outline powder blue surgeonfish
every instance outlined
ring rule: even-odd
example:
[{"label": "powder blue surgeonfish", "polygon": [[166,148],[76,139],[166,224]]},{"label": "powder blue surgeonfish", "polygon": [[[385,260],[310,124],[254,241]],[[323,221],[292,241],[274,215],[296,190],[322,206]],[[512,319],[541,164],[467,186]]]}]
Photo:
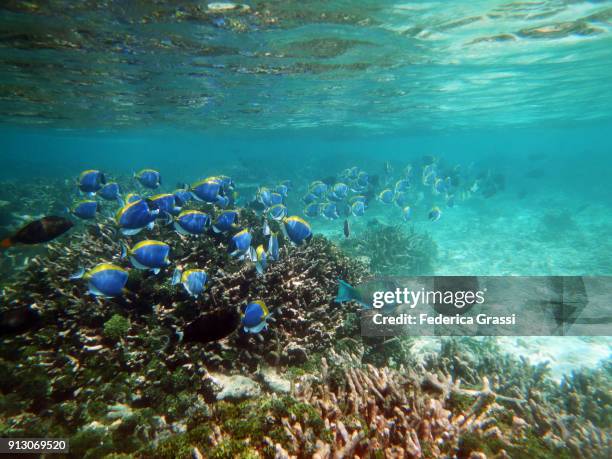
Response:
[{"label": "powder blue surgeonfish", "polygon": [[159,209],[152,209],[147,201],[141,199],[127,204],[118,211],[115,217],[116,223],[119,227],[124,235],[133,235],[139,233],[142,229],[147,228],[152,229],[154,225],[155,220],[159,214]]},{"label": "powder blue surgeonfish", "polygon": [[154,189],[158,188],[162,184],[160,172],[152,169],[144,169],[134,174],[134,176],[139,183],[145,188]]},{"label": "powder blue surgeonfish", "polygon": [[210,225],[210,218],[206,213],[196,210],[184,210],[175,218],[174,227],[178,233],[187,236],[191,235],[195,236],[203,234]]},{"label": "powder blue surgeonfish", "polygon": [[100,190],[106,182],[105,175],[101,171],[97,170],[84,170],[80,175],[78,181],[78,188],[82,193],[93,194]]},{"label": "powder blue surgeonfish", "polygon": [[122,295],[123,291],[128,279],[128,272],[124,269],[110,263],[102,263],[87,272],[83,269],[69,278],[74,279],[84,278],[88,283],[89,293],[96,296],[108,298],[116,297]]},{"label": "powder blue surgeonfish", "polygon": [[303,212],[305,216],[313,218],[319,216],[321,211],[321,205],[318,203],[311,203],[307,205],[306,206]]},{"label": "powder blue surgeonfish", "polygon": [[267,258],[268,256],[263,246],[264,245],[259,245],[255,251],[255,260],[254,260],[257,272],[261,276],[264,272],[267,266]]},{"label": "powder blue surgeonfish", "polygon": [[293,244],[299,245],[305,241],[309,241],[312,237],[312,233],[310,225],[304,220],[298,216],[290,216],[283,220],[285,232]]},{"label": "powder blue surgeonfish", "polygon": [[75,204],[70,211],[74,215],[82,219],[94,219],[98,210],[99,205],[98,205],[97,201],[89,200],[84,200],[76,203]]},{"label": "powder blue surgeonfish", "polygon": [[390,189],[385,189],[378,195],[378,199],[383,203],[386,204],[390,204],[393,202],[394,196],[394,192]]},{"label": "powder blue surgeonfish", "polygon": [[276,204],[272,206],[267,210],[267,212],[268,216],[274,220],[279,221],[280,221],[287,216],[288,210],[287,212],[287,207],[282,204]]},{"label": "powder blue surgeonfish", "polygon": [[190,189],[192,195],[196,200],[205,202],[209,203],[213,203],[217,202],[218,197],[222,188],[222,183],[218,178],[214,177],[210,177],[193,184]]},{"label": "powder blue surgeonfish", "polygon": [[175,191],[174,191],[173,195],[174,194],[177,206],[182,207],[186,204],[193,198],[192,193],[185,189],[179,189]]},{"label": "powder blue surgeonfish", "polygon": [[106,200],[112,201],[113,200],[121,200],[121,190],[119,185],[115,182],[109,182],[102,187],[97,195]]},{"label": "powder blue surgeonfish", "polygon": [[365,212],[365,205],[363,201],[355,201],[351,206],[351,211],[352,215],[357,216],[355,217],[363,216]]},{"label": "powder blue surgeonfish", "polygon": [[238,227],[238,219],[239,215],[238,211],[234,210],[225,210],[218,215],[214,223],[212,228],[215,233],[223,233],[229,231]]},{"label": "powder blue surgeonfish", "polygon": [[139,195],[135,193],[128,193],[125,198],[125,203],[128,204],[142,199],[142,196]]},{"label": "powder blue surgeonfish", "polygon": [[164,242],[152,240],[145,240],[138,243],[128,250],[124,246],[124,251],[121,256],[128,256],[133,266],[138,269],[147,270],[151,270],[156,274],[158,274],[162,268],[170,264],[169,258],[170,246]]},{"label": "powder blue surgeonfish", "polygon": [[176,204],[176,199],[174,194],[166,193],[155,195],[149,198],[149,202],[153,203],[160,211],[161,214],[170,214],[175,215],[180,212],[180,208]]},{"label": "powder blue surgeonfish", "polygon": [[261,332],[263,330],[267,329],[267,318],[269,317],[269,313],[268,309],[263,301],[259,300],[252,302],[247,305],[243,314],[241,322],[244,330],[247,333],[252,333],[256,334]]},{"label": "powder blue surgeonfish", "polygon": [[204,291],[208,277],[207,273],[203,270],[199,269],[190,269],[183,271],[176,269],[173,275],[172,282],[173,285],[180,284],[183,286],[190,296],[196,298]]},{"label": "powder blue surgeonfish", "polygon": [[230,243],[230,256],[239,256],[240,259],[244,259],[248,255],[250,256],[252,236],[248,229],[244,229],[232,237]]},{"label": "powder blue surgeonfish", "polygon": [[442,213],[440,208],[438,207],[433,207],[430,211],[428,217],[430,221],[434,222],[439,220],[441,216]]},{"label": "powder blue surgeonfish", "polygon": [[277,261],[279,258],[279,244],[277,235],[275,232],[271,232],[268,242],[267,251],[268,258],[269,258],[273,261]]}]

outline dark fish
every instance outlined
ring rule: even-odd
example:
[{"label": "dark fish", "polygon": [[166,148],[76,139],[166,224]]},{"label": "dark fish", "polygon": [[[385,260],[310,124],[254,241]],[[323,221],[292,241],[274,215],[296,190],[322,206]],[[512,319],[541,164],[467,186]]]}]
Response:
[{"label": "dark fish", "polygon": [[21,333],[35,327],[40,324],[40,316],[38,311],[28,306],[20,307],[6,310],[0,313],[0,336],[11,334]]},{"label": "dark fish", "polygon": [[227,310],[217,312],[204,314],[187,324],[184,330],[184,340],[205,343],[218,341],[232,334],[240,326],[240,316],[237,311]]},{"label": "dark fish", "polygon": [[345,219],[344,224],[344,228],[343,226],[344,232],[344,234],[347,239],[350,235],[350,227],[349,220],[347,219]]},{"label": "dark fish", "polygon": [[70,220],[62,217],[52,216],[48,216],[32,222],[22,228],[12,236],[1,241],[0,248],[8,248],[17,243],[24,244],[36,244],[48,242],[56,238],[72,228],[73,224]]}]

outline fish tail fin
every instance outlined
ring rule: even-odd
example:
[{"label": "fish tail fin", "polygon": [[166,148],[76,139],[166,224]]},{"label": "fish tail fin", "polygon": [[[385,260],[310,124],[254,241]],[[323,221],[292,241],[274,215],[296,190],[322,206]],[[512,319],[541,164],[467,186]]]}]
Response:
[{"label": "fish tail fin", "polygon": [[181,270],[177,268],[174,272],[173,274],[172,281],[171,280],[172,285],[175,285],[179,283],[182,275],[182,271]]},{"label": "fish tail fin", "polygon": [[2,249],[6,249],[10,248],[13,244],[11,238],[5,238],[0,241],[0,248]]},{"label": "fish tail fin", "polygon": [[256,268],[257,273],[259,276],[263,276],[264,274],[264,268],[262,264],[258,262],[255,266]]},{"label": "fish tail fin", "polygon": [[69,276],[69,280],[75,280],[80,279],[84,276],[85,272],[85,268],[81,267],[75,273]]},{"label": "fish tail fin", "polygon": [[125,243],[122,242],[121,245],[121,253],[120,255],[121,259],[125,259],[127,257],[128,249],[128,248]]},{"label": "fish tail fin", "polygon": [[337,293],[336,297],[334,301],[338,303],[346,302],[348,301],[355,300],[359,297],[358,293],[355,288],[346,282],[340,279],[338,279],[339,284]]}]

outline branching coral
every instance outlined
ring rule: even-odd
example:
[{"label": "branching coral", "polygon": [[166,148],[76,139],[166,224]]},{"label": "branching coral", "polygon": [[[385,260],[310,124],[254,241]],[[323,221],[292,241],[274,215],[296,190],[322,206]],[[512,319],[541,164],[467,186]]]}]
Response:
[{"label": "branching coral", "polygon": [[359,237],[348,239],[342,242],[342,248],[348,253],[354,256],[364,256],[370,259],[370,269],[374,274],[383,275],[414,275],[431,274],[433,270],[432,266],[435,260],[437,252],[436,244],[429,235],[416,232],[413,227],[391,226],[376,222],[372,222],[365,231]]}]

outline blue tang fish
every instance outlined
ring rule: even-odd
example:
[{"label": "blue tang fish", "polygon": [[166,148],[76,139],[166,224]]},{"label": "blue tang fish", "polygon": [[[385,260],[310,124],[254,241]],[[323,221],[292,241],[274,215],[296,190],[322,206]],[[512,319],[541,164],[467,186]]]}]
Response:
[{"label": "blue tang fish", "polygon": [[98,210],[98,202],[91,200],[84,200],[78,202],[72,207],[71,212],[74,215],[82,219],[94,219]]},{"label": "blue tang fish", "polygon": [[121,196],[121,190],[119,185],[115,182],[109,182],[103,186],[100,190],[98,194],[101,197],[106,200],[120,200]]},{"label": "blue tang fish", "polygon": [[142,196],[139,195],[135,193],[130,193],[126,195],[125,199],[125,203],[128,204],[132,203],[133,202],[138,201],[142,199]]},{"label": "blue tang fish", "polygon": [[225,210],[218,215],[214,223],[212,228],[215,233],[222,233],[234,229],[238,228],[238,219],[239,215],[237,210]]},{"label": "blue tang fish", "polygon": [[271,232],[268,242],[267,251],[268,256],[271,260],[276,261],[279,259],[279,244],[277,234],[273,232]]},{"label": "blue tang fish", "polygon": [[336,204],[332,202],[326,202],[321,205],[321,215],[325,218],[329,220],[334,220],[338,218],[339,218],[339,216],[338,209]]},{"label": "blue tang fish", "polygon": [[147,270],[151,270],[156,274],[158,274],[162,268],[170,264],[169,258],[170,246],[164,242],[152,240],[145,240],[136,244],[128,251],[124,249],[122,256],[128,256],[133,266],[138,269]]},{"label": "blue tang fish", "polygon": [[287,216],[287,207],[282,204],[276,204],[272,206],[267,210],[267,213],[272,220],[280,221]]},{"label": "blue tang fish", "polygon": [[378,199],[383,203],[387,204],[391,204],[393,201],[394,197],[394,193],[393,191],[389,189],[385,189],[379,194]]},{"label": "blue tang fish", "polygon": [[160,172],[152,169],[144,169],[134,174],[134,176],[139,183],[145,188],[154,189],[158,188],[162,184]]},{"label": "blue tang fish", "polygon": [[72,279],[84,278],[88,283],[88,292],[93,295],[108,298],[116,297],[121,295],[128,279],[128,272],[124,269],[110,263],[103,263],[96,266],[87,272],[82,269],[76,274],[70,277]]},{"label": "blue tang fish", "polygon": [[302,199],[303,202],[308,205],[308,204],[315,203],[319,198],[318,196],[313,193],[307,193]]},{"label": "blue tang fish", "polygon": [[298,216],[291,216],[284,219],[284,227],[288,237],[293,244],[299,245],[305,241],[309,241],[312,237],[312,233],[310,225],[304,220]]},{"label": "blue tang fish", "polygon": [[250,233],[248,229],[244,229],[237,233],[231,238],[230,245],[230,255],[235,256],[239,255],[241,260],[244,258],[246,254],[248,254],[251,248],[252,235]]},{"label": "blue tang fish", "polygon": [[174,224],[176,230],[179,234],[186,235],[202,235],[210,224],[210,218],[206,213],[196,210],[184,210],[176,218]]},{"label": "blue tang fish", "polygon": [[241,322],[243,326],[244,331],[248,333],[252,333],[256,334],[267,328],[267,323],[266,321],[269,316],[269,312],[264,302],[260,300],[251,302],[247,305],[243,314]]},{"label": "blue tang fish", "polygon": [[205,286],[208,279],[208,275],[204,270],[198,269],[189,269],[182,272],[178,269],[173,273],[172,284],[175,285],[181,283],[190,296],[196,298],[205,290]]},{"label": "blue tang fish", "polygon": [[155,195],[149,198],[149,202],[154,203],[155,207],[159,209],[161,214],[170,214],[174,215],[180,212],[180,208],[176,204],[176,199],[174,194],[164,193],[162,194]]},{"label": "blue tang fish", "polygon": [[173,194],[174,194],[177,206],[182,207],[189,202],[192,198],[192,194],[188,190],[182,189],[178,189],[180,190],[176,190]]},{"label": "blue tang fish", "polygon": [[104,174],[98,170],[86,170],[81,173],[78,180],[78,187],[81,192],[89,194],[93,194],[100,190],[105,183],[106,183],[106,179]]},{"label": "blue tang fish", "polygon": [[433,207],[430,211],[428,217],[430,221],[434,222],[440,219],[442,213],[440,208],[438,207]]},{"label": "blue tang fish", "polygon": [[355,217],[363,216],[365,212],[365,206],[364,202],[360,201],[355,201],[351,206],[351,212]]},{"label": "blue tang fish", "polygon": [[303,212],[305,216],[310,217],[312,218],[317,217],[320,215],[321,208],[320,204],[316,203],[310,203],[305,207]]},{"label": "blue tang fish", "polygon": [[214,177],[210,177],[195,183],[191,186],[190,190],[193,196],[196,200],[205,202],[210,203],[215,203],[220,193],[222,187],[221,182],[218,178]]},{"label": "blue tang fish", "polygon": [[147,201],[142,199],[127,204],[118,211],[115,217],[116,223],[121,229],[122,234],[127,235],[133,235],[138,233],[145,228],[152,229],[154,225],[155,220],[159,214],[159,209],[152,209]]},{"label": "blue tang fish", "polygon": [[327,193],[328,189],[328,185],[321,181],[315,181],[310,184],[309,188],[309,192],[312,193],[320,198],[324,196]]},{"label": "blue tang fish", "polygon": [[259,245],[255,252],[255,262],[257,273],[262,276],[267,266],[267,254],[263,246],[264,245]]}]

